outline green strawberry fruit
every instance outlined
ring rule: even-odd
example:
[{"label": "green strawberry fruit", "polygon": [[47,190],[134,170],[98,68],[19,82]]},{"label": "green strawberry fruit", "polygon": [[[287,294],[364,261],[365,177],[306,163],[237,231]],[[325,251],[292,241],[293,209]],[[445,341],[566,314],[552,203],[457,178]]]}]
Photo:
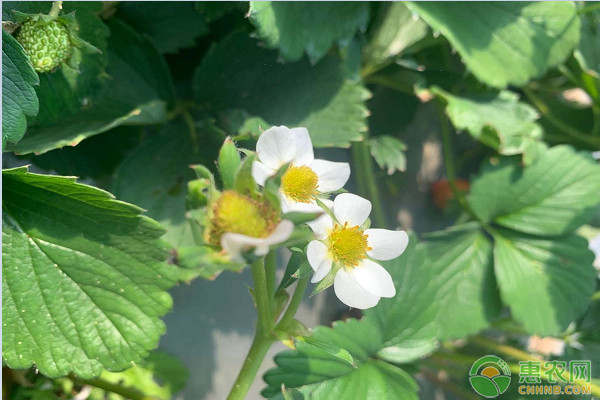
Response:
[{"label": "green strawberry fruit", "polygon": [[51,71],[67,60],[70,55],[72,47],[68,28],[65,24],[57,20],[46,21],[45,20],[33,20],[24,21],[17,35],[17,40],[21,43],[35,70],[41,73]]}]

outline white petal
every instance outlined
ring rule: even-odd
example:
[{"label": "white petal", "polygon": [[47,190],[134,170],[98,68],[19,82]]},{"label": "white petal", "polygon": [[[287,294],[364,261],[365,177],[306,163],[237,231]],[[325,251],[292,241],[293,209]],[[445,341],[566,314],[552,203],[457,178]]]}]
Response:
[{"label": "white petal", "polygon": [[268,167],[264,164],[258,161],[254,161],[252,165],[252,175],[257,184],[264,186],[265,181],[276,173],[276,170]]},{"label": "white petal", "polygon": [[320,281],[331,271],[333,263],[331,259],[325,259],[320,265],[317,270],[316,272],[311,279],[311,283],[316,283]]},{"label": "white petal", "polygon": [[291,133],[290,129],[284,126],[277,126],[269,129],[262,133],[257,142],[256,147],[257,156],[260,161],[268,167],[275,170],[279,169],[283,165],[292,161],[295,155],[295,135]]},{"label": "white petal", "polygon": [[367,240],[368,246],[373,249],[367,252],[368,256],[378,260],[390,260],[396,258],[404,252],[408,244],[408,234],[404,231],[395,231],[383,229],[369,229],[364,232],[368,236]]},{"label": "white petal", "polygon": [[294,229],[294,223],[288,220],[282,220],[269,236],[264,239],[267,244],[271,245],[281,243],[287,240],[291,235]]},{"label": "white petal", "polygon": [[308,261],[314,271],[317,271],[322,262],[327,259],[328,247],[320,241],[314,240],[308,244],[306,252]]},{"label": "white petal", "polygon": [[295,137],[295,148],[293,162],[296,165],[309,165],[313,162],[314,158],[314,153],[311,139],[307,129],[302,127],[292,128],[291,131]]},{"label": "white petal", "polygon": [[332,219],[328,214],[324,214],[313,221],[306,223],[312,230],[317,238],[317,239],[322,240],[326,239],[329,233],[329,231],[333,229],[334,224]]},{"label": "white petal", "polygon": [[348,163],[327,161],[318,159],[313,161],[310,167],[318,176],[318,185],[317,190],[322,193],[325,193],[341,189],[345,185],[349,178],[350,174],[350,167]]},{"label": "white petal", "polygon": [[334,290],[336,295],[342,302],[351,307],[361,309],[371,308],[377,304],[380,298],[368,292],[358,285],[353,275],[344,268],[341,268],[337,273],[334,280]]},{"label": "white petal", "polygon": [[283,242],[289,238],[294,228],[294,224],[288,220],[283,220],[267,238],[258,238],[236,233],[227,232],[222,235],[221,240],[221,246],[230,256],[233,261],[243,261],[242,252],[255,248],[255,254],[259,256],[267,254],[269,250],[269,246]]},{"label": "white petal", "polygon": [[361,226],[367,219],[371,211],[371,202],[368,200],[356,195],[349,193],[344,193],[337,196],[334,201],[333,210],[336,219],[342,224],[347,222],[349,226]]},{"label": "white petal", "polygon": [[374,295],[384,297],[391,297],[395,296],[396,292],[391,276],[382,266],[377,263],[367,259],[366,259],[351,271],[357,283],[365,290]]}]

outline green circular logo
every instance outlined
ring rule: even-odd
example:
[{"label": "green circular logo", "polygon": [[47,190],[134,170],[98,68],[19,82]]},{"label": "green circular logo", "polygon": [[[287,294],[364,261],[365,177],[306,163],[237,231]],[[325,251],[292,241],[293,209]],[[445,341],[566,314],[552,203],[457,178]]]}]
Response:
[{"label": "green circular logo", "polygon": [[505,392],[510,384],[511,376],[510,370],[506,362],[497,356],[491,355],[487,355],[477,360],[472,366],[469,375],[470,383],[475,392],[487,398],[494,398]]}]

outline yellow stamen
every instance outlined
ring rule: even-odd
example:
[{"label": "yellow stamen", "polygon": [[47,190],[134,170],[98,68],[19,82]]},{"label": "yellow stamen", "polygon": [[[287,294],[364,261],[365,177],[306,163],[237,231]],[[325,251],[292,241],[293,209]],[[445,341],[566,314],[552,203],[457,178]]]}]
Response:
[{"label": "yellow stamen", "polygon": [[334,228],[330,233],[328,239],[328,247],[334,261],[342,263],[347,267],[357,266],[361,260],[365,259],[367,251],[372,250],[367,241],[368,236],[358,226],[348,227],[347,221],[343,226],[335,224]]},{"label": "yellow stamen", "polygon": [[298,166],[290,165],[290,166],[282,177],[281,186],[283,193],[288,197],[297,202],[308,203],[317,195],[318,177],[316,173],[310,168],[306,166]]},{"label": "yellow stamen", "polygon": [[212,205],[212,213],[206,240],[213,245],[219,245],[222,234],[227,232],[243,234],[248,236],[261,238],[266,237],[271,233],[277,224],[278,220],[277,212],[268,203],[262,202],[240,194],[234,191],[224,191],[221,195]]}]

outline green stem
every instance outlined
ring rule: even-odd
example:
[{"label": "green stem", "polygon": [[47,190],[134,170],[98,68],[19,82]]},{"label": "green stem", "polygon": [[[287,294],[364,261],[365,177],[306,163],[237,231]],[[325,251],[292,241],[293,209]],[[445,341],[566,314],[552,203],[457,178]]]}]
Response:
[{"label": "green stem", "polygon": [[591,298],[591,302],[598,301],[600,301],[600,291],[598,291],[594,293]]},{"label": "green stem", "polygon": [[276,264],[276,259],[277,255],[276,251],[272,250],[267,255],[265,258],[265,266],[266,284],[268,296],[269,304],[269,309],[273,310],[274,306],[275,296],[275,286]]},{"label": "green stem", "polygon": [[289,304],[287,309],[282,317],[279,322],[276,329],[280,327],[285,327],[288,323],[292,321],[301,303],[306,289],[309,281],[309,277],[298,279],[296,287]]},{"label": "green stem", "polygon": [[436,385],[449,392],[461,398],[473,400],[478,400],[479,398],[473,393],[471,393],[449,381],[440,379],[436,374],[427,370],[421,370],[424,376],[430,381]]},{"label": "green stem", "polygon": [[454,155],[452,145],[451,130],[443,110],[443,106],[438,103],[437,107],[442,136],[442,141],[443,159],[447,180],[454,197],[458,202],[462,209],[472,217],[481,222],[480,218],[477,216],[471,208],[463,192],[459,190],[455,183],[456,175],[454,167]]},{"label": "green stem", "polygon": [[567,135],[574,139],[588,144],[593,146],[600,147],[600,140],[596,137],[584,133],[563,122],[554,116],[548,106],[528,87],[523,87],[523,92],[526,96],[536,107],[546,119],[550,123]]},{"label": "green stem", "polygon": [[157,398],[152,396],[148,396],[136,389],[122,386],[121,385],[106,381],[99,378],[87,380],[82,380],[72,376],[68,376],[72,381],[79,384],[84,385],[92,386],[109,392],[117,394],[127,399],[134,400],[156,400]]},{"label": "green stem", "polygon": [[53,1],[51,9],[48,15],[52,17],[58,17],[59,14],[62,9],[62,7],[63,1]]},{"label": "green stem", "polygon": [[266,354],[274,341],[274,337],[269,334],[260,333],[260,328],[257,328],[256,334],[246,358],[243,366],[226,400],[242,400],[244,399],[256,376]]},{"label": "green stem", "polygon": [[260,258],[251,265],[251,269],[254,283],[254,295],[257,309],[258,319],[258,332],[261,334],[270,334],[273,323],[271,316],[271,310],[269,301],[267,283],[264,265],[264,259]]},{"label": "green stem", "polygon": [[196,129],[196,125],[194,119],[191,114],[186,108],[181,113],[185,121],[188,128],[191,140],[194,153],[198,153],[199,151],[198,135]]},{"label": "green stem", "polygon": [[255,335],[250,349],[247,355],[244,363],[226,400],[240,400],[244,399],[255,378],[265,356],[271,345],[275,341],[275,337],[272,333],[273,324],[272,315],[272,310],[270,306],[269,299],[267,279],[265,272],[264,258],[260,258],[251,265],[251,269],[254,283],[254,296],[256,304],[258,319]]},{"label": "green stem", "polygon": [[[370,200],[373,206],[372,210],[373,220],[378,227],[387,227],[386,220],[383,210],[375,177],[372,160],[369,151],[368,143],[362,142],[355,142],[352,147],[353,160],[355,165],[354,171],[357,175],[356,177],[360,194]],[[368,139],[365,134],[365,141]]]}]

